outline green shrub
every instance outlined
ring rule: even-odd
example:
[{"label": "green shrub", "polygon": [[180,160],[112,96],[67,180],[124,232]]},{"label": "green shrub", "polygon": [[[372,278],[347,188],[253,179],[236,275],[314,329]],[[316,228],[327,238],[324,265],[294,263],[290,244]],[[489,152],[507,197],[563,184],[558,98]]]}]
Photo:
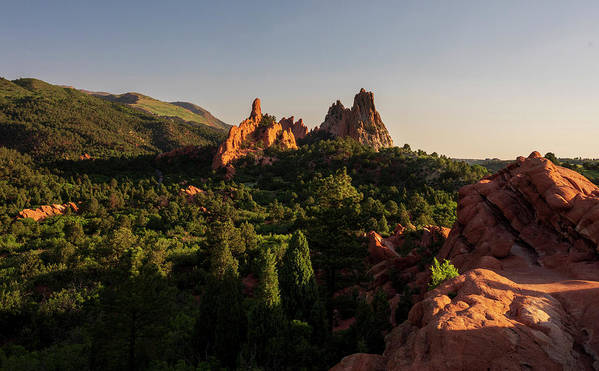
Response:
[{"label": "green shrub", "polygon": [[431,281],[429,284],[429,289],[431,290],[435,288],[445,281],[458,276],[459,273],[456,267],[452,265],[450,261],[446,259],[440,264],[438,260],[434,257],[433,263],[431,267]]}]

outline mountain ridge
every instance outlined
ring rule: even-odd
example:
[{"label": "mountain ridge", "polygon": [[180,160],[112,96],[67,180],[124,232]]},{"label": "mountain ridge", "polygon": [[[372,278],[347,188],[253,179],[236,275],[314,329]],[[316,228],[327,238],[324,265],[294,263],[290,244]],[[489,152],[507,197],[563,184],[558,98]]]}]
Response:
[{"label": "mountain ridge", "polygon": [[162,101],[144,94],[136,92],[128,92],[120,94],[116,94],[105,92],[98,92],[82,89],[76,89],[80,91],[93,96],[113,102],[125,104],[133,108],[141,110],[148,113],[167,118],[179,118],[187,122],[205,125],[219,129],[225,130],[229,129],[231,125],[227,124],[213,115],[207,110],[202,107],[192,103],[183,101],[168,102]]},{"label": "mountain ridge", "polygon": [[190,124],[179,118],[164,118],[82,92],[78,90],[50,84],[38,79],[24,78],[11,81],[0,77],[0,145],[27,153],[35,157],[49,160],[60,159],[75,159],[86,153],[92,158],[103,158],[155,154],[190,145],[202,146],[219,143],[225,131],[204,125]]}]

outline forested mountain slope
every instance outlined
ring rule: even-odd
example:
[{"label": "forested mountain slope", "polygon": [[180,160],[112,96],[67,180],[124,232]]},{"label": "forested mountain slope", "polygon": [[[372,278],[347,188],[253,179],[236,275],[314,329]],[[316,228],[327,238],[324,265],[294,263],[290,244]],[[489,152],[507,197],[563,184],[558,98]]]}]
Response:
[{"label": "forested mountain slope", "polygon": [[190,123],[194,123],[225,130],[229,128],[230,126],[212,115],[209,111],[197,105],[187,102],[165,102],[139,93],[131,92],[117,95],[106,93],[80,90],[91,95],[113,102],[121,103],[136,109],[162,117],[169,118],[177,118]]},{"label": "forested mountain slope", "polygon": [[52,85],[39,80],[26,78],[10,81],[0,78],[0,145],[27,153],[38,159],[75,159],[87,152],[92,158],[103,158],[155,154],[188,145],[202,145],[217,144],[225,134],[222,130],[187,123],[182,120],[160,118],[120,104],[109,102],[73,89]]}]

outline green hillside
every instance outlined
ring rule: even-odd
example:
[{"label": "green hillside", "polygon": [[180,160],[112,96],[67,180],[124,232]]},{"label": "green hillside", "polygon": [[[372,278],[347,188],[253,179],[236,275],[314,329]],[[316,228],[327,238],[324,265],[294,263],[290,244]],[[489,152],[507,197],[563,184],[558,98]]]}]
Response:
[{"label": "green hillside", "polygon": [[103,93],[89,92],[89,94],[114,102],[122,103],[134,108],[159,116],[174,118],[179,118],[187,122],[201,124],[220,129],[228,129],[230,126],[212,115],[211,113],[199,106],[186,102],[164,102],[142,94],[133,92],[116,95]]},{"label": "green hillside", "polygon": [[92,158],[103,158],[154,154],[189,145],[213,145],[221,141],[226,134],[224,130],[186,122],[179,118],[163,118],[71,89],[49,84],[39,80],[26,78],[12,81],[0,78],[0,145],[27,153],[36,158],[48,160],[57,159],[74,159],[87,152]]}]

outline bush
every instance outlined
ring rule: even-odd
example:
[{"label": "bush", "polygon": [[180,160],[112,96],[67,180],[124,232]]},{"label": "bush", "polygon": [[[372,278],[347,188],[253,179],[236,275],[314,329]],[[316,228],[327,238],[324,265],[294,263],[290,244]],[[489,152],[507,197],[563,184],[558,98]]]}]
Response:
[{"label": "bush", "polygon": [[431,281],[429,284],[429,291],[435,288],[445,281],[458,276],[459,273],[456,267],[452,265],[450,261],[446,259],[440,264],[438,260],[434,257],[433,262],[431,269]]}]

